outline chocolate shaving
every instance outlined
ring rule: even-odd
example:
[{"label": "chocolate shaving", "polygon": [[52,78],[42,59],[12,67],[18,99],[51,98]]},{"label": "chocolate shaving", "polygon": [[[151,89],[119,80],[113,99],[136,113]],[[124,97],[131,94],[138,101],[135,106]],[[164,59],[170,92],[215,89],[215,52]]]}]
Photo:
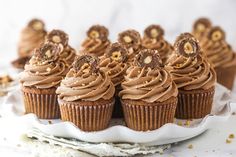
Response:
[{"label": "chocolate shaving", "polygon": [[149,67],[153,69],[155,68],[162,67],[163,65],[159,54],[157,50],[145,49],[143,49],[143,51],[142,49],[136,57],[135,60],[135,64],[141,67]]},{"label": "chocolate shaving", "polygon": [[108,40],[109,31],[108,30],[106,27],[99,25],[95,25],[91,27],[90,27],[88,31],[87,30],[87,35],[89,38],[96,39],[101,39],[99,40],[104,41]]},{"label": "chocolate shaving", "polygon": [[43,21],[39,19],[33,19],[28,23],[28,27],[29,27],[36,31],[44,30],[45,25]]},{"label": "chocolate shaving", "polygon": [[214,41],[218,41],[225,40],[225,32],[218,26],[214,27],[213,27],[208,31],[207,35],[208,39]]},{"label": "chocolate shaving", "polygon": [[193,28],[194,30],[198,32],[203,32],[210,28],[211,28],[212,25],[210,20],[207,18],[200,18],[194,23]]},{"label": "chocolate shaving", "polygon": [[58,30],[52,30],[51,33],[50,31],[46,37],[46,41],[52,42],[56,44],[62,44],[65,48],[68,44],[68,40],[69,40],[68,36],[64,31]]},{"label": "chocolate shaving", "polygon": [[151,25],[147,27],[144,31],[144,36],[148,38],[157,39],[159,39],[163,37],[164,35],[164,31],[161,27],[160,25]]},{"label": "chocolate shaving", "polygon": [[120,43],[116,42],[116,43],[111,44],[107,50],[106,51],[106,57],[110,57],[112,60],[120,62],[126,62],[128,58],[128,52],[126,48],[122,45]]},{"label": "chocolate shaving", "polygon": [[133,30],[126,30],[128,31],[121,32],[118,36],[118,41],[127,48],[133,47],[131,48],[138,49],[141,45],[141,38],[140,34],[137,31]]},{"label": "chocolate shaving", "polygon": [[197,40],[189,33],[183,33],[185,34],[181,34],[177,39],[174,46],[175,46],[175,49],[177,53],[186,57],[196,57],[200,52],[200,47]]},{"label": "chocolate shaving", "polygon": [[45,62],[43,61],[49,62],[57,60],[60,52],[61,52],[61,48],[57,45],[52,43],[44,43],[43,45],[42,43],[40,47],[35,49],[33,54],[33,58],[34,57],[39,61]]},{"label": "chocolate shaving", "polygon": [[98,58],[94,56],[90,55],[83,55],[81,56],[77,56],[73,64],[73,68],[75,71],[79,71],[81,70],[93,73],[97,73],[98,71]]}]

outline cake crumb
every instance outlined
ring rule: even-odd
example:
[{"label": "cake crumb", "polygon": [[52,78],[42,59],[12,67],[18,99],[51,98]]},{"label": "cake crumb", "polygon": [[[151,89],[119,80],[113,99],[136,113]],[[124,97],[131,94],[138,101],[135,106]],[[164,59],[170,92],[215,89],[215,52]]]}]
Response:
[{"label": "cake crumb", "polygon": [[231,139],[233,139],[235,137],[234,134],[230,134],[228,138]]},{"label": "cake crumb", "polygon": [[229,144],[232,142],[231,140],[227,139],[226,138],[226,143]]},{"label": "cake crumb", "polygon": [[52,121],[49,120],[48,123],[51,124],[52,124]]},{"label": "cake crumb", "polygon": [[193,149],[193,145],[191,144],[189,145],[188,146],[189,149]]},{"label": "cake crumb", "polygon": [[178,121],[177,123],[180,127],[181,126],[183,125],[182,121]]}]

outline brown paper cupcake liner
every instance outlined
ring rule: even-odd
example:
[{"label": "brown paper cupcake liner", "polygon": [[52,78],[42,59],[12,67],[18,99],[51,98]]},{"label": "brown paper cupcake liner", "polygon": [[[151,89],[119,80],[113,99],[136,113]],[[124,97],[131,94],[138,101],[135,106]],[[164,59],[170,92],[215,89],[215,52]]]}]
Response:
[{"label": "brown paper cupcake liner", "polygon": [[112,114],[115,101],[116,100],[110,99],[112,100],[100,100],[92,102],[81,101],[73,102],[68,102],[58,99],[61,113],[61,119],[64,121],[69,121],[73,123],[81,129],[81,130],[86,131],[97,131],[102,130],[107,128],[111,119]]},{"label": "brown paper cupcake liner", "polygon": [[177,98],[173,97],[161,103],[157,102],[158,103],[149,103],[139,100],[121,100],[124,113],[125,121],[127,126],[132,129],[138,131],[144,131],[153,130],[157,129],[167,123],[173,123],[174,121],[175,112],[177,104]]},{"label": "brown paper cupcake liner", "polygon": [[57,100],[57,95],[55,94],[56,88],[44,89],[39,89],[27,87],[23,87],[22,85],[23,98],[24,96],[25,113],[33,113],[37,115],[40,119],[56,119],[60,118],[60,111],[59,106]]},{"label": "brown paper cupcake liner", "polygon": [[202,118],[211,113],[212,106],[213,102],[213,98],[215,90],[215,88],[213,87],[207,90],[195,90],[187,91],[179,90],[178,99],[178,103],[176,111],[176,118],[183,119],[195,119]]},{"label": "brown paper cupcake liner", "polygon": [[234,83],[236,72],[236,66],[230,66],[232,67],[221,68],[217,68],[215,69],[217,76],[217,82],[228,88],[228,89],[232,90]]}]

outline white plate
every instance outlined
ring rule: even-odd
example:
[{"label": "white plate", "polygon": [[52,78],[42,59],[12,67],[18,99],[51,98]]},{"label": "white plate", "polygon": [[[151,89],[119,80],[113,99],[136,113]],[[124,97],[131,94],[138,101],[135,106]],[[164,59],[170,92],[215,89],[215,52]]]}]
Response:
[{"label": "white plate", "polygon": [[215,125],[220,123],[226,121],[230,115],[232,111],[232,107],[229,102],[230,100],[230,92],[224,87],[218,84],[217,84],[216,88],[216,92],[214,98],[212,113],[201,119],[191,121],[189,125],[185,125],[181,126],[176,124],[182,123],[186,123],[186,121],[175,120],[175,124],[167,124],[158,129],[153,131],[141,132],[135,131],[128,128],[122,124],[122,120],[112,120],[112,124],[109,128],[102,131],[92,132],[86,132],[82,131],[77,127],[73,124],[69,122],[64,122],[57,120],[50,121],[51,125],[47,120],[40,120],[33,114],[24,115],[24,110],[23,103],[19,88],[13,92],[9,94],[3,104],[6,108],[2,107],[5,111],[4,113],[10,114],[16,116],[20,123],[29,129],[36,128],[42,132],[46,134],[60,137],[71,138],[89,142],[118,142],[141,143],[147,145],[159,145],[173,143],[185,140],[196,136],[211,128]]}]

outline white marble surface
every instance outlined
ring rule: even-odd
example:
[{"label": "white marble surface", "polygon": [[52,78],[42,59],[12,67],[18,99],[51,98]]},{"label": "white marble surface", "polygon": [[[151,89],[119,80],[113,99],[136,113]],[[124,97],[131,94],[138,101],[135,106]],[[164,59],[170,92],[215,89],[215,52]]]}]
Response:
[{"label": "white marble surface", "polygon": [[[108,27],[110,31],[110,37],[114,42],[118,32],[130,28],[134,28],[141,31],[148,25],[152,23],[156,23],[161,25],[165,28],[166,34],[166,38],[172,42],[179,33],[191,30],[192,22],[197,18],[201,16],[206,16],[211,18],[214,24],[222,26],[227,33],[227,39],[232,46],[236,49],[236,21],[233,19],[236,14],[236,0],[177,0],[115,0],[53,0],[0,0],[0,17],[1,21],[0,30],[0,74],[9,72],[9,62],[16,57],[16,49],[20,31],[25,25],[27,21],[34,17],[42,18],[46,22],[47,30],[58,28],[65,30],[70,36],[70,42],[74,47],[78,48],[81,41],[85,36],[85,32],[90,25],[99,23]],[[200,136],[191,140],[176,145],[162,156],[165,157],[174,156],[178,157],[199,156],[211,157],[212,156],[225,157],[236,156],[236,139],[233,140],[231,144],[226,144],[225,140],[231,132],[236,135],[236,116],[232,116],[224,125],[217,126]],[[0,156],[17,157],[23,157],[31,156],[28,150],[20,151],[18,147],[6,144],[0,140]],[[188,148],[189,143],[193,145],[193,149]]]}]

